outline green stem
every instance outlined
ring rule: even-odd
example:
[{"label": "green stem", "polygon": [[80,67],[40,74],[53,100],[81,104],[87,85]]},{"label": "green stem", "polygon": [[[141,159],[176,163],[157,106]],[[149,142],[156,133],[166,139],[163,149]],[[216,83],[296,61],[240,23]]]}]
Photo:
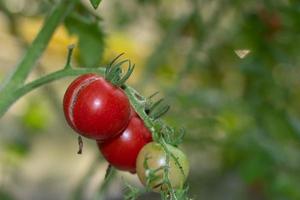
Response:
[{"label": "green stem", "polygon": [[3,115],[12,104],[19,98],[28,93],[34,89],[43,85],[68,76],[76,76],[88,73],[94,73],[103,74],[105,70],[104,68],[81,68],[77,69],[69,68],[70,67],[51,73],[31,82],[26,84],[18,89],[14,90],[7,94],[1,97],[0,106],[0,117],[4,116]]},{"label": "green stem", "polygon": [[145,110],[144,104],[145,104],[144,100],[139,100],[137,96],[138,94],[134,89],[126,85],[124,90],[130,101],[131,105],[138,114],[142,120],[143,120],[145,125],[151,132],[154,140],[156,140],[155,136],[157,135],[156,132],[155,127],[153,122],[146,113]]},{"label": "green stem", "polygon": [[91,73],[103,74],[104,72],[104,68],[80,68],[78,69],[66,68],[49,74],[36,80],[29,83],[25,85],[21,88],[17,90],[16,91],[15,93],[16,97],[20,97],[26,94],[36,88],[40,86],[54,81],[65,77],[72,76],[76,76],[84,74]]},{"label": "green stem", "polygon": [[48,44],[53,34],[56,29],[66,16],[73,8],[79,0],[61,0],[61,2],[55,6],[52,12],[49,16],[45,21],[40,31],[21,61],[17,66],[12,74],[6,81],[4,84],[4,88],[15,88],[23,84],[31,70],[35,67],[35,64],[44,51]]},{"label": "green stem", "polygon": [[101,185],[99,191],[97,191],[95,195],[92,199],[93,200],[97,200],[106,198],[105,197],[105,195],[114,177],[116,177],[117,173],[117,171],[114,167],[112,170],[113,170],[104,181]]},{"label": "green stem", "polygon": [[52,12],[49,16],[45,21],[40,31],[30,47],[20,62],[12,73],[4,82],[0,87],[0,118],[4,114],[7,109],[12,105],[12,103],[16,101],[16,96],[20,97],[19,89],[26,79],[32,69],[34,68],[37,61],[47,46],[53,34],[56,29],[66,16],[73,8],[79,0],[61,0],[61,2],[55,6]]}]

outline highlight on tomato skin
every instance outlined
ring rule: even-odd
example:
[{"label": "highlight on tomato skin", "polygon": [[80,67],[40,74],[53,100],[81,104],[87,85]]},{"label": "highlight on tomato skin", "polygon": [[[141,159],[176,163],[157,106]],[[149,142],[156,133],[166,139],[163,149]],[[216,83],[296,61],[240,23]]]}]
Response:
[{"label": "highlight on tomato skin", "polygon": [[[155,192],[159,192],[168,190],[166,183],[163,183],[164,179],[164,167],[168,167],[169,170],[167,176],[173,189],[182,189],[185,182],[189,173],[189,162],[186,155],[179,149],[171,145],[167,144],[166,143],[166,147],[170,153],[174,155],[169,157],[169,164],[167,164],[167,155],[162,145],[155,142],[151,142],[144,146],[140,152],[138,156],[136,165],[137,169],[137,174],[142,184],[151,188]],[[151,181],[150,171],[154,172],[155,170],[154,177]],[[174,157],[177,158],[178,164],[175,160]],[[147,186],[147,180],[149,184]],[[148,168],[144,167],[147,166]]]},{"label": "highlight on tomato skin", "polygon": [[132,117],[129,123],[127,128],[118,136],[107,141],[101,142],[97,142],[99,149],[104,157],[109,163],[111,165],[119,170],[128,171],[132,173],[136,173],[136,161],[138,154],[143,147],[148,143],[152,141],[151,133],[145,126],[142,120],[138,117]]},{"label": "highlight on tomato skin", "polygon": [[95,74],[87,74],[80,76],[71,83],[65,93],[63,102],[64,112],[67,122],[76,132],[85,137],[97,140],[106,140],[120,134],[125,129],[129,122],[131,109],[128,98],[123,90],[111,84],[102,77]]}]

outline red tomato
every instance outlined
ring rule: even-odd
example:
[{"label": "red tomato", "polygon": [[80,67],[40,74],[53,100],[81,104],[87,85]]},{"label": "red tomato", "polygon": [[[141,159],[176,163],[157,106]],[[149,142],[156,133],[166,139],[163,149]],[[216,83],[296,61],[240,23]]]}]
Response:
[{"label": "red tomato", "polygon": [[129,122],[131,109],[129,101],[125,93],[119,88],[106,81],[104,78],[94,74],[87,74],[81,76],[74,80],[68,88],[64,96],[63,104],[64,108],[64,113],[68,123],[73,129],[83,136],[93,139],[100,140],[106,140],[119,134],[125,129]]},{"label": "red tomato", "polygon": [[98,146],[105,159],[113,166],[120,170],[129,171],[134,174],[136,170],[136,160],[139,152],[143,146],[152,141],[152,137],[150,132],[144,125],[143,121],[137,117],[133,117],[130,121],[128,126],[123,133],[116,137],[102,143],[98,141]]},{"label": "red tomato", "polygon": [[135,111],[133,107],[131,107],[130,118],[135,117],[139,117],[137,113]]}]

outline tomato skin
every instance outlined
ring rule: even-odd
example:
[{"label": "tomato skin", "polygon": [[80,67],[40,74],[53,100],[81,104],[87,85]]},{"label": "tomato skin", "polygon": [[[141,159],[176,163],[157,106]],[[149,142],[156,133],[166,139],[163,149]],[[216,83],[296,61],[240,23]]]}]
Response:
[{"label": "tomato skin", "polygon": [[130,118],[130,103],[125,93],[119,88],[106,81],[104,78],[94,74],[87,74],[79,77],[72,82],[65,93],[63,103],[65,116],[68,123],[75,131],[85,137],[97,140],[106,140],[122,132],[126,127]]},{"label": "tomato skin", "polygon": [[135,173],[136,169],[136,160],[139,152],[143,146],[152,141],[151,133],[145,126],[143,122],[140,118],[136,117],[132,117],[127,128],[118,136],[109,140],[104,142],[97,142],[99,149],[104,157],[111,165],[120,170],[127,171],[132,172],[130,173]]},{"label": "tomato skin", "polygon": [[139,117],[137,113],[135,111],[133,107],[131,107],[130,118],[137,117]]},{"label": "tomato skin", "polygon": [[[147,182],[147,176],[149,176],[149,170],[155,170],[162,167],[166,166],[167,157],[165,152],[161,144],[152,142],[144,146],[140,152],[138,156],[136,165],[137,169],[137,174],[142,184],[146,186]],[[170,182],[173,189],[177,189],[182,188],[185,181],[188,175],[189,171],[189,163],[187,158],[185,154],[181,150],[177,148],[167,144],[167,148],[177,159],[182,169],[177,165],[174,158],[170,156],[169,164],[169,168],[168,177]],[[163,180],[164,173],[163,169],[156,171],[155,176],[158,178],[150,182],[148,186],[154,191],[157,192],[165,191],[167,189],[167,185],[161,184]],[[147,161],[148,169],[145,169],[144,165],[145,163],[145,158]]]}]

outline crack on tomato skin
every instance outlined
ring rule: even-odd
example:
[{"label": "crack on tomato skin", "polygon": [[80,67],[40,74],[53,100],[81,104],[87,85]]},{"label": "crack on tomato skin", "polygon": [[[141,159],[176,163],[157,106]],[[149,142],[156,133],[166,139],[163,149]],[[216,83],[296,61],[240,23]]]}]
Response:
[{"label": "crack on tomato skin", "polygon": [[83,81],[74,91],[71,97],[70,101],[70,105],[68,109],[68,113],[69,115],[70,121],[75,129],[76,127],[74,120],[74,107],[78,97],[79,93],[90,84],[97,80],[100,80],[100,77],[89,77],[89,78]]}]

